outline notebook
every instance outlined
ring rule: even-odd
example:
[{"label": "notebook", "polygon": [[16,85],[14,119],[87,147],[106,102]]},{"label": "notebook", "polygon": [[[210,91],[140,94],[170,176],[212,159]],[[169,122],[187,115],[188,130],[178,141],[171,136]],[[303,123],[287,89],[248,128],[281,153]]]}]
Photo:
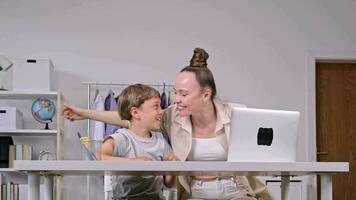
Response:
[{"label": "notebook", "polygon": [[228,162],[295,162],[296,160],[297,139],[300,113],[296,111],[289,111],[275,110],[261,109],[247,108],[233,107],[232,111],[231,122],[228,157]]}]

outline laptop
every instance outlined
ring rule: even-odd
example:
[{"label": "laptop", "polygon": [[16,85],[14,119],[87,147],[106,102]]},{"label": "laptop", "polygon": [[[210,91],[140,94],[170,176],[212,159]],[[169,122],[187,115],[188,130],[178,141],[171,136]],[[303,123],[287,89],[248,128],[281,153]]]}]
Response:
[{"label": "laptop", "polygon": [[229,162],[296,162],[297,136],[299,123],[300,113],[296,111],[271,110],[263,109],[245,108],[233,107],[232,112],[229,144],[228,159]]}]

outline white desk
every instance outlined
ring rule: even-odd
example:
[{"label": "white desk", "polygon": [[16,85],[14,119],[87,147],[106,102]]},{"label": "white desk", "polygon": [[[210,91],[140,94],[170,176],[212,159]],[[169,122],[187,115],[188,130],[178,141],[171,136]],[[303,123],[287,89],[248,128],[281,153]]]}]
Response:
[{"label": "white desk", "polygon": [[61,176],[66,175],[99,176],[117,173],[129,175],[163,175],[165,174],[189,176],[194,175],[211,175],[226,176],[230,175],[247,176],[282,176],[282,199],[285,199],[289,191],[289,176],[313,175],[317,174],[321,176],[321,200],[332,200],[332,176],[336,173],[349,172],[349,163],[345,162],[307,162],[285,163],[265,162],[261,163],[251,162],[246,163],[230,162],[178,162],[161,162],[157,161],[145,162],[125,162],[103,161],[31,161],[19,160],[14,162],[14,169],[17,171],[23,171],[28,173],[28,183],[29,185],[28,200],[35,200],[39,199],[39,181],[40,175],[45,175],[45,200],[52,200],[53,175]]}]

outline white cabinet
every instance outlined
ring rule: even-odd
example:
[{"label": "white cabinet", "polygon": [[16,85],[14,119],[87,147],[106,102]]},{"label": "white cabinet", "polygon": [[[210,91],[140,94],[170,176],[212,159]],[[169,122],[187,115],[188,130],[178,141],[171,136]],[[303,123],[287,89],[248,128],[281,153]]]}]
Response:
[{"label": "white cabinet", "polygon": [[[307,187],[306,180],[302,177],[291,177],[290,181],[289,194],[287,198],[289,200],[307,200]],[[272,196],[274,200],[281,200],[281,178],[279,177],[263,177],[264,181],[268,190]]]},{"label": "white cabinet", "polygon": [[[58,160],[62,160],[64,153],[63,146],[64,122],[63,118],[60,114],[60,110],[63,100],[63,96],[61,92],[44,92],[28,91],[24,92],[8,91],[0,91],[0,107],[15,107],[23,113],[23,120],[24,124],[22,129],[15,129],[11,130],[7,129],[0,129],[0,136],[10,136],[13,138],[14,144],[29,144],[33,146],[32,159],[37,160],[41,151],[49,151],[47,152],[55,153]],[[44,130],[45,125],[36,121],[33,117],[31,111],[32,103],[38,98],[46,98],[51,100],[56,106],[56,115],[53,119],[53,122],[49,124],[50,130]],[[0,168],[0,182],[1,184],[9,182],[20,184],[27,184],[27,177],[23,176],[10,168]],[[62,177],[57,177],[55,181],[56,189],[56,199],[62,199]]]}]

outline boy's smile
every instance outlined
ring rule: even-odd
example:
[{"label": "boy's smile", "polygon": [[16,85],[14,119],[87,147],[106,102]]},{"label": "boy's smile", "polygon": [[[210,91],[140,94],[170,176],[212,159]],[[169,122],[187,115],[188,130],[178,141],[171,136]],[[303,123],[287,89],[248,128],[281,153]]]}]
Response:
[{"label": "boy's smile", "polygon": [[160,98],[156,97],[153,97],[153,98],[146,100],[138,109],[138,113],[140,117],[139,120],[141,125],[149,130],[154,129],[158,129],[160,128],[160,124],[162,113],[162,111],[160,105]]}]

